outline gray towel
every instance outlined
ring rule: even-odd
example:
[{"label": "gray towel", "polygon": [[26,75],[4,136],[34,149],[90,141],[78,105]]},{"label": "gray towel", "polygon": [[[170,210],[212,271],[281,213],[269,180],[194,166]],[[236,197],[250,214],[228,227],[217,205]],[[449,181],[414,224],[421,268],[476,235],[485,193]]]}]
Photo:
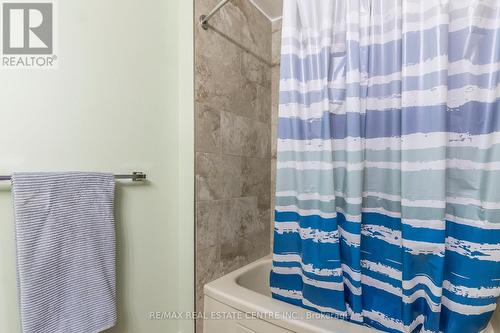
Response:
[{"label": "gray towel", "polygon": [[78,173],[15,173],[12,179],[13,187],[17,252],[18,282],[22,333],[97,333],[114,326],[116,321],[115,254],[115,241],[113,209],[114,201],[114,176],[110,174],[88,173]]}]

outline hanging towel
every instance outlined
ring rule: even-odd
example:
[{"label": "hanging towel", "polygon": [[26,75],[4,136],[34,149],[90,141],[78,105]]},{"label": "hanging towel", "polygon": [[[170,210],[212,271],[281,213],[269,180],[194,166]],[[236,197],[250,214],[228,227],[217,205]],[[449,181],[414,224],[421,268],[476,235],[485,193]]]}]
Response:
[{"label": "hanging towel", "polygon": [[114,202],[114,176],[110,174],[71,172],[73,173],[17,173],[12,176],[14,203],[19,297],[22,333],[97,333],[114,326],[116,321],[115,254],[115,241],[113,208]]}]

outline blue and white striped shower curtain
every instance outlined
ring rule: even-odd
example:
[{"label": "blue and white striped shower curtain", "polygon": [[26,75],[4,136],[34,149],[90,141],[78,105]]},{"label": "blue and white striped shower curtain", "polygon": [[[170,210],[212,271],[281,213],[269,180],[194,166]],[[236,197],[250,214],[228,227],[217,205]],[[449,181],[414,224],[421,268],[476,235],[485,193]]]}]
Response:
[{"label": "blue and white striped shower curtain", "polygon": [[500,0],[284,0],[281,70],[274,254],[271,287],[275,298],[307,308],[335,315],[389,332],[478,332],[486,326],[495,308],[500,287]]}]

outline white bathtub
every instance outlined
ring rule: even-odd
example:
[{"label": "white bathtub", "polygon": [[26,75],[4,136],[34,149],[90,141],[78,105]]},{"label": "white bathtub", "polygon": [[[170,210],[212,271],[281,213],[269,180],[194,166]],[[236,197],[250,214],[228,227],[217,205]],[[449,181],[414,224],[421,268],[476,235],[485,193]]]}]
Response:
[{"label": "white bathtub", "polygon": [[[269,283],[269,274],[271,270],[272,262],[271,257],[266,257],[244,267],[205,285],[204,290],[205,313],[204,328],[204,333],[283,333],[287,332],[308,333],[372,333],[380,331],[340,320],[329,318],[312,318],[316,313],[271,298]],[[489,325],[482,333],[500,333],[500,315],[498,310]],[[284,318],[282,314],[289,314]]]},{"label": "white bathtub", "polygon": [[271,258],[265,257],[204,286],[204,304],[205,308],[204,333],[283,333],[287,332],[310,333],[346,333],[381,332],[376,330],[332,318],[317,318],[318,314],[271,298],[269,283],[269,275],[272,263]]}]

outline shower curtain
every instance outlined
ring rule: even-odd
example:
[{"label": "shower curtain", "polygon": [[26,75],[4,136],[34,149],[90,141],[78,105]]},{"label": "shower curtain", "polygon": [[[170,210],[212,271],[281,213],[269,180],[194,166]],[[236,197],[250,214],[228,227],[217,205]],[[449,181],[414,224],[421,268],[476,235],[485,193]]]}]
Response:
[{"label": "shower curtain", "polygon": [[282,43],[273,270],[271,274],[271,288],[275,298],[313,310],[390,332],[478,332],[488,324],[500,293],[500,38],[500,0],[284,0]]}]

